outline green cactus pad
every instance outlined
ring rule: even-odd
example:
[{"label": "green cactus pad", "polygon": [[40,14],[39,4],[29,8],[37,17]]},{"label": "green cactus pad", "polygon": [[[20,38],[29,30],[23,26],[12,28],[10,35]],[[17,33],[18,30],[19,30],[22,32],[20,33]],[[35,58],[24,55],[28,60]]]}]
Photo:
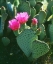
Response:
[{"label": "green cactus pad", "polygon": [[1,30],[1,15],[0,17],[0,32]]},{"label": "green cactus pad", "polygon": [[3,30],[1,29],[2,27],[1,23],[1,19],[2,17],[0,15],[0,37],[3,36]]},{"label": "green cactus pad", "polygon": [[3,36],[2,41],[5,47],[6,46],[10,43],[10,42],[9,38],[5,37],[4,38]]},{"label": "green cactus pad", "polygon": [[51,9],[52,15],[53,13],[53,7],[52,5]]},{"label": "green cactus pad", "polygon": [[1,29],[3,30],[4,29],[4,25],[8,15],[7,13],[3,13],[1,19]]},{"label": "green cactus pad", "polygon": [[39,24],[45,23],[44,22],[44,21],[46,17],[46,13],[44,11],[40,11],[39,14]]},{"label": "green cactus pad", "polygon": [[35,8],[31,8],[31,18],[33,18],[36,14],[36,9]]},{"label": "green cactus pad", "polygon": [[14,2],[14,0],[8,0],[13,4]]},{"label": "green cactus pad", "polygon": [[12,2],[8,2],[6,3],[8,14],[9,12],[10,17],[14,17],[13,7],[11,3]]},{"label": "green cactus pad", "polygon": [[36,0],[36,2],[40,2],[44,0]]},{"label": "green cactus pad", "polygon": [[43,25],[39,25],[39,27],[41,30],[41,34],[39,35],[39,39],[42,40],[45,38],[46,34],[45,30],[45,26],[42,24]]},{"label": "green cactus pad", "polygon": [[[36,9],[36,13],[40,13],[38,12],[40,11],[43,4],[40,2],[36,2],[35,9]],[[39,1],[40,0],[38,0],[38,1]]]},{"label": "green cactus pad", "polygon": [[38,40],[37,40],[33,42],[32,45],[32,56],[35,60],[36,59],[45,54],[49,51],[49,47],[48,44],[45,43],[45,42]]},{"label": "green cactus pad", "polygon": [[42,24],[46,21],[44,21],[46,17],[46,13],[44,11],[40,11],[39,14],[35,15],[35,19],[36,17],[38,19],[38,23],[41,24]]},{"label": "green cactus pad", "polygon": [[0,37],[3,36],[3,32],[5,23],[6,18],[7,20],[8,13],[7,15],[6,11],[4,6],[2,10],[2,8],[0,9],[1,13],[0,18]]},{"label": "green cactus pad", "polygon": [[39,22],[39,14],[36,14],[34,17],[38,19]]},{"label": "green cactus pad", "polygon": [[19,12],[28,12],[29,15],[31,13],[30,6],[28,2],[23,2],[23,4],[20,4],[18,7]]},{"label": "green cactus pad", "polygon": [[49,30],[50,40],[53,44],[53,24],[52,24],[50,25],[49,26]]},{"label": "green cactus pad", "polygon": [[1,31],[3,31],[6,19],[7,19],[8,13],[7,15],[6,10],[4,6],[3,5],[3,9],[1,6],[1,21],[0,19],[1,23]]},{"label": "green cactus pad", "polygon": [[19,3],[19,0],[14,0],[14,2],[13,2],[16,7],[18,7]]},{"label": "green cactus pad", "polygon": [[49,10],[51,14],[51,7],[53,6],[53,1],[49,1],[47,8],[47,10]]},{"label": "green cactus pad", "polygon": [[33,31],[30,29],[25,29],[17,38],[17,43],[22,50],[25,54],[28,58],[29,57],[31,53],[31,49],[32,43],[37,37],[36,35],[35,37],[34,31]]},{"label": "green cactus pad", "polygon": [[34,0],[29,0],[31,6],[34,7],[36,5],[36,1]]}]

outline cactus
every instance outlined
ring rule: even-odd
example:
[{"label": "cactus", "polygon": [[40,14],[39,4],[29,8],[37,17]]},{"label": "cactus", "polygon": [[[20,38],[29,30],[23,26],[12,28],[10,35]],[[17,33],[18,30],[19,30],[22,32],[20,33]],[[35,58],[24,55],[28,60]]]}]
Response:
[{"label": "cactus", "polygon": [[1,29],[1,15],[0,17],[0,37],[3,36],[3,31]]},{"label": "cactus", "polygon": [[53,7],[52,5],[51,9],[52,15],[53,13]]},{"label": "cactus", "polygon": [[31,18],[33,18],[34,17],[36,13],[36,9],[35,8],[31,8]]},{"label": "cactus", "polygon": [[46,12],[42,11],[40,11],[39,14],[39,24],[45,23],[44,22],[44,21],[46,17]]},{"label": "cactus", "polygon": [[35,0],[31,1],[33,0],[29,0],[31,7],[34,7],[36,3],[36,1]]},{"label": "cactus", "polygon": [[38,58],[43,55],[47,53],[49,50],[48,44],[47,44],[44,42],[39,40],[35,40],[32,44],[32,57],[36,59],[37,58]]},{"label": "cactus", "polygon": [[36,16],[34,17],[38,19],[38,23],[41,24],[43,24],[45,20],[46,16],[46,13],[44,11],[40,11],[39,14],[35,15]]},{"label": "cactus", "polygon": [[14,0],[13,5],[14,3],[14,6],[18,7],[19,3],[19,0]]},{"label": "cactus", "polygon": [[29,57],[31,53],[31,49],[32,43],[37,37],[33,31],[34,30],[29,29],[25,29],[17,38],[17,43],[20,47],[27,57]]},{"label": "cactus", "polygon": [[31,14],[30,6],[29,2],[23,2],[23,4],[19,4],[18,11],[21,12],[28,12],[28,14]]},{"label": "cactus", "polygon": [[47,15],[47,20],[48,18],[52,13],[51,10],[51,8],[53,5],[53,1],[49,1],[48,5],[47,6],[47,13],[46,11]]},{"label": "cactus", "polygon": [[51,24],[50,26],[49,24],[49,28],[50,40],[52,44],[53,42],[53,35],[52,37],[53,33],[53,24]]},{"label": "cactus", "polygon": [[7,10],[10,15],[10,17],[13,17],[14,16],[13,9],[13,5],[9,2],[6,3],[7,6]]},{"label": "cactus", "polygon": [[53,6],[53,1],[50,1],[47,7],[47,10],[49,10],[51,14],[51,7]]},{"label": "cactus", "polygon": [[39,39],[42,40],[44,40],[46,35],[45,28],[46,27],[42,24],[43,25],[39,25],[39,27],[41,30],[41,34],[39,35]]},{"label": "cactus", "polygon": [[10,43],[10,41],[7,37],[3,37],[2,40],[2,41],[5,47],[6,46]]},{"label": "cactus", "polygon": [[41,6],[44,5],[40,2],[36,2],[36,4],[34,8],[36,9],[36,13],[38,14],[41,9]]},{"label": "cactus", "polygon": [[6,11],[5,7],[1,7],[1,12],[0,23],[0,36],[3,36],[3,32],[5,23],[5,21],[8,15],[6,12]]},{"label": "cactus", "polygon": [[[30,57],[30,54],[32,58],[34,58],[36,59],[45,54],[49,51],[49,48],[48,45],[45,42],[42,42],[42,41],[36,40],[37,39],[37,35],[35,35],[35,33],[33,32],[33,30],[30,29],[26,29],[16,38],[17,39],[17,43],[22,50],[28,58]],[[34,41],[35,39],[36,41]],[[37,51],[38,51],[38,52]],[[42,53],[42,54],[41,54]],[[32,55],[31,55],[32,54]]]},{"label": "cactus", "polygon": [[[12,50],[13,55],[10,57],[10,55],[9,57],[12,59],[11,57],[14,57],[15,55],[17,58],[17,60],[14,61],[14,64],[17,62],[19,64],[21,63],[18,62],[18,58],[19,55],[19,60],[21,61],[20,58],[24,59],[26,59],[22,57],[25,57],[26,54],[26,57],[28,57],[27,60],[29,57],[30,61],[32,58],[32,60],[36,59],[35,61],[39,60],[40,57],[41,59],[41,55],[43,58],[43,54],[44,55],[49,51],[50,53],[49,54],[50,56],[52,52],[53,55],[53,47],[52,49],[53,45],[53,35],[52,37],[53,33],[53,0],[46,0],[48,4],[45,10],[43,12],[42,7],[42,5],[46,5],[41,2],[44,0],[0,0],[0,43],[1,41],[0,45],[1,45],[0,49],[3,50],[3,46],[5,50],[6,50],[10,49],[8,50],[11,51],[13,48],[13,52]],[[9,29],[8,25],[8,21],[12,19],[13,17],[15,20],[15,16],[18,12],[19,13],[22,12],[27,12],[30,16],[30,17],[27,23],[28,26],[26,28],[25,27],[23,31],[19,31],[21,32],[17,35],[17,33],[15,37],[14,31],[10,30],[12,29]],[[31,24],[32,18],[36,18],[38,21],[38,22],[37,26],[36,26],[35,26]],[[6,58],[4,58],[2,57],[1,59],[2,61],[0,62],[4,61],[2,59],[3,58],[3,59],[7,59],[7,57],[6,55]],[[21,49],[23,51],[22,53],[18,51]],[[0,57],[2,53],[4,54],[4,53],[5,52],[0,52]],[[6,62],[7,60],[3,62],[5,63],[0,63],[2,64],[6,63]],[[33,31],[33,27],[34,28],[36,27],[36,31],[35,28]],[[9,64],[12,64],[12,62],[9,62]],[[36,64],[39,64],[38,61]],[[40,29],[38,32],[38,28]],[[41,32],[39,35],[39,31]],[[14,46],[15,49],[14,50],[13,47]],[[40,62],[43,60],[42,58]],[[27,62],[23,63],[23,64],[27,64],[25,63]],[[25,55],[21,54],[24,53]],[[36,63],[33,63],[31,64],[35,64]],[[9,52],[10,53],[9,51],[8,54],[9,56]],[[47,61],[46,58],[45,60]],[[41,63],[40,64],[44,64],[42,63]],[[30,26],[30,30],[29,28]],[[17,45],[17,49],[16,47]],[[16,53],[15,50],[16,49]],[[49,50],[50,48],[50,52]],[[18,55],[17,57],[16,55],[17,55]],[[6,54],[7,55],[7,52]]]},{"label": "cactus", "polygon": [[5,7],[2,7],[1,10],[1,16],[2,14],[1,21],[1,29],[4,29],[5,21],[8,15],[6,12]]},{"label": "cactus", "polygon": [[40,1],[40,2],[44,0],[36,0],[37,2]]}]

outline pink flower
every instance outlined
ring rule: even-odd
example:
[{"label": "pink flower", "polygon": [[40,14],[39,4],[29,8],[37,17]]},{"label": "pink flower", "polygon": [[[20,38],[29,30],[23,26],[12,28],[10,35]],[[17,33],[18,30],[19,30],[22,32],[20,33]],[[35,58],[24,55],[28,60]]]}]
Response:
[{"label": "pink flower", "polygon": [[23,12],[19,13],[14,17],[21,23],[19,24],[23,24],[27,22],[29,18],[29,16],[27,12],[25,12],[21,13]]},{"label": "pink flower", "polygon": [[37,25],[38,21],[36,18],[33,18],[32,20],[32,24],[35,25]]},{"label": "pink flower", "polygon": [[9,21],[9,28],[10,28],[15,31],[16,29],[17,31],[20,27],[20,23],[15,19],[13,19]]}]

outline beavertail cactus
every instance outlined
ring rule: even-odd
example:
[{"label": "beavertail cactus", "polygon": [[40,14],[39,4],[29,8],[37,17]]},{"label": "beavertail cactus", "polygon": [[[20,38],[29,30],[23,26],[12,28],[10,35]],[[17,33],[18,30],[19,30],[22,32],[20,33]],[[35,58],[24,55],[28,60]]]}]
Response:
[{"label": "beavertail cactus", "polygon": [[43,41],[37,40],[35,40],[32,44],[32,57],[36,59],[37,58],[38,58],[43,55],[47,53],[49,51],[49,47],[48,44]]},{"label": "beavertail cactus", "polygon": [[[21,13],[23,12],[19,13],[18,12],[17,16],[14,17],[17,19],[12,20],[12,24],[10,21],[9,25],[10,23],[10,27],[13,31],[15,27],[15,30],[17,30],[17,28],[20,29],[19,28],[22,29],[24,30],[20,30],[22,31],[19,30],[19,33],[20,32],[18,36],[16,37],[17,43],[21,49],[25,54],[28,58],[33,58],[31,59],[36,58],[38,58],[43,55],[47,53],[49,51],[49,47],[47,43],[46,45],[46,43],[39,40],[38,41],[38,36],[37,31],[39,34],[40,29],[39,31],[37,27],[38,22],[39,21],[35,18],[32,19],[32,23],[30,24],[32,24],[30,28],[25,28],[28,26],[26,24],[25,27],[24,29],[22,27],[24,23],[25,25],[27,21],[28,21],[29,17],[28,13],[26,12]],[[21,27],[18,27],[20,25],[18,24],[16,23],[18,22],[21,24]],[[35,26],[36,30],[32,28],[34,28]],[[11,27],[12,25],[13,29]],[[15,20],[16,20],[18,21],[14,21]],[[15,23],[13,22],[17,22]]]},{"label": "beavertail cactus", "polygon": [[[29,60],[30,59],[31,60],[32,59],[33,60],[33,59],[37,59],[38,61],[39,59],[36,58],[39,58],[40,57],[41,58],[41,56],[45,55],[48,51],[51,52],[49,53],[50,56],[52,54],[53,55],[53,0],[50,0],[50,1],[49,0],[46,0],[47,1],[47,7],[45,9],[43,9],[45,5],[45,4],[43,4],[44,2],[42,2],[43,0],[0,0],[0,44],[1,45],[0,48],[1,50],[0,50],[0,58],[2,61],[0,61],[1,64],[4,64],[5,63],[5,64],[8,63],[8,64],[13,64],[11,62],[8,63],[8,61],[7,61],[6,60],[4,61],[4,59],[7,59],[7,56],[6,55],[8,55],[9,57],[8,58],[10,57],[8,54],[8,53],[5,52],[9,49],[9,51],[7,51],[11,53],[12,52],[12,54],[9,54],[12,55],[12,57],[17,56],[17,60],[14,61],[15,64],[17,63],[17,64],[26,64],[26,63],[19,63],[20,61],[19,62],[16,62],[17,60],[20,60],[20,58],[22,56],[22,59],[25,59],[25,58],[23,58],[23,56],[24,56],[24,57],[27,56]],[[20,51],[20,52],[23,52],[21,54],[24,53],[24,55],[20,55],[19,51],[18,51],[20,48],[22,51]],[[27,63],[27,64],[31,64],[31,63]],[[12,58],[8,59],[11,60]],[[49,49],[52,49],[49,51]],[[17,54],[17,55],[14,55],[14,54]],[[36,64],[39,64],[38,62]],[[32,64],[35,64],[35,63],[32,63]],[[43,63],[40,63],[40,64],[43,64]],[[18,47],[16,48],[16,46]],[[5,53],[3,54],[3,52]],[[3,54],[2,56],[1,54]],[[44,5],[42,6],[42,5]],[[47,19],[49,19],[47,20]],[[14,42],[16,42],[14,43]],[[50,48],[49,47],[50,46]],[[5,48],[3,49],[3,48]],[[14,50],[12,51],[12,50]],[[1,51],[3,51],[1,52]],[[15,51],[17,51],[15,52]],[[5,56],[4,55],[5,54]],[[26,55],[24,56],[24,55]],[[2,59],[2,58],[4,58]],[[14,60],[14,58],[13,59]],[[18,46],[17,46],[18,45]],[[16,49],[16,50],[15,50]],[[18,50],[17,49],[18,49]],[[3,50],[4,50],[4,51]],[[13,55],[12,54],[13,54]],[[17,56],[18,55],[18,56]],[[20,56],[19,55],[20,55]],[[19,56],[19,57],[18,56]],[[41,60],[42,61],[42,60]],[[3,61],[4,61],[4,62]]]}]

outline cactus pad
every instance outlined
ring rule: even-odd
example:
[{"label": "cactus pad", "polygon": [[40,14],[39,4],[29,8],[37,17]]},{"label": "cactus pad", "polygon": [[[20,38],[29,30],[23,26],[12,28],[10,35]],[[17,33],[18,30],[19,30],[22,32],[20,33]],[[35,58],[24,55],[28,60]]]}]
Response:
[{"label": "cactus pad", "polygon": [[49,26],[49,32],[50,36],[50,40],[53,44],[53,24],[52,24],[50,25]]},{"label": "cactus pad", "polygon": [[31,9],[30,11],[30,6],[28,2],[23,2],[23,4],[20,4],[18,8],[19,12],[28,12],[29,15],[31,12],[30,13]]},{"label": "cactus pad", "polygon": [[47,8],[50,12],[51,14],[51,8],[53,5],[53,1],[50,1],[47,7]]},{"label": "cactus pad", "polygon": [[39,25],[39,27],[41,30],[41,34],[39,36],[40,40],[43,40],[45,38],[46,34],[45,30],[45,26],[42,24],[43,25]]},{"label": "cactus pad", "polygon": [[44,22],[44,21],[46,17],[46,13],[44,11],[40,11],[39,14],[39,24],[45,23]]},{"label": "cactus pad", "polygon": [[37,40],[33,42],[32,47],[32,57],[36,59],[37,58],[38,58],[43,55],[47,53],[49,50],[48,44],[45,43],[45,42],[38,40]]},{"label": "cactus pad", "polygon": [[2,40],[2,41],[5,47],[6,46],[10,43],[10,41],[7,37],[3,37]]},{"label": "cactus pad", "polygon": [[31,8],[31,18],[33,18],[36,14],[36,9],[35,8]]},{"label": "cactus pad", "polygon": [[36,1],[34,0],[29,0],[31,6],[34,7],[36,5]]},{"label": "cactus pad", "polygon": [[35,15],[35,19],[36,17],[38,19],[38,23],[41,24],[42,24],[46,21],[44,21],[46,17],[46,13],[44,11],[40,11],[39,14]]},{"label": "cactus pad", "polygon": [[25,54],[28,58],[29,57],[31,53],[32,42],[36,39],[36,37],[34,33],[31,29],[25,29],[17,38],[17,43],[22,50]]}]

